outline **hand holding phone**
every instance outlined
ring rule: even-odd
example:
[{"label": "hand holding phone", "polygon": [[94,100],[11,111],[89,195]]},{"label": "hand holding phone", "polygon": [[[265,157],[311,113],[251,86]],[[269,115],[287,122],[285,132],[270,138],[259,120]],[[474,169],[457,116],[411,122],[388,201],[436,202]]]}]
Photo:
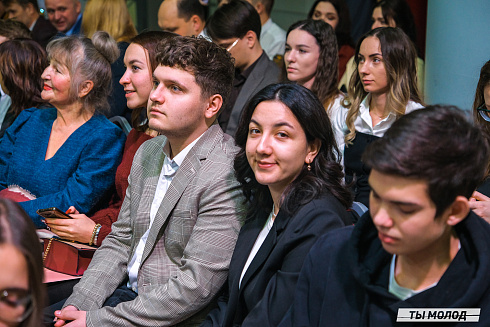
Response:
[{"label": "hand holding phone", "polygon": [[60,219],[58,218],[67,219],[71,219],[71,217],[70,216],[59,209],[55,207],[50,207],[52,208],[40,209],[39,209],[35,212],[44,218],[51,218]]}]

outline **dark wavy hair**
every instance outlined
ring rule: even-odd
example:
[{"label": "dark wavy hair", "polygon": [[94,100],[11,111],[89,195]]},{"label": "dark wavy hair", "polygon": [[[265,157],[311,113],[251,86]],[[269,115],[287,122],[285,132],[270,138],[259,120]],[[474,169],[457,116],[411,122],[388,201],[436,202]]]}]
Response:
[{"label": "dark wavy hair", "polygon": [[317,20],[307,19],[295,23],[290,26],[287,32],[286,39],[291,31],[298,29],[305,31],[314,37],[320,49],[320,53],[319,57],[314,81],[311,90],[319,99],[328,111],[330,105],[340,93],[338,89],[338,50],[336,37],[333,28],[322,20]]},{"label": "dark wavy hair", "polygon": [[[131,43],[137,44],[144,48],[147,56],[146,60],[149,67],[150,73],[150,81],[152,81],[152,75],[151,75],[158,65],[157,63],[156,56],[157,51],[156,50],[158,44],[168,39],[177,35],[177,34],[171,32],[165,31],[148,31],[140,34],[136,36],[131,39]],[[148,122],[146,112],[146,107],[132,109],[131,117],[131,123],[134,128],[139,131],[143,132],[147,130],[148,126]]]},{"label": "dark wavy hair", "polygon": [[313,15],[315,11],[316,6],[321,2],[328,2],[332,4],[337,12],[339,19],[338,23],[335,29],[336,39],[337,37],[337,43],[339,48],[344,45],[348,45],[354,47],[355,45],[352,39],[351,34],[351,23],[350,19],[349,10],[344,0],[316,0],[313,4],[308,14],[308,18],[313,19]]},{"label": "dark wavy hair", "polygon": [[36,229],[31,219],[18,204],[7,199],[0,199],[0,244],[8,244],[12,245],[24,255],[28,272],[29,286],[29,290],[31,294],[31,303],[32,311],[23,322],[18,325],[22,327],[34,327],[39,325],[42,318],[45,301],[45,287],[43,283],[43,275],[42,248],[38,237],[36,233]]},{"label": "dark wavy hair", "polygon": [[456,107],[450,106],[434,105],[423,109],[414,111],[402,117],[394,123],[382,138],[370,144],[366,149],[362,157],[363,162],[369,167],[382,173],[406,178],[424,180],[428,185],[428,195],[436,207],[436,217],[440,216],[454,201],[457,196],[461,195],[469,198],[482,180],[489,159],[488,154],[488,147],[479,129],[472,125],[465,114]]},{"label": "dark wavy hair", "polygon": [[46,102],[41,98],[41,94],[43,87],[43,81],[41,77],[44,70],[48,65],[47,56],[45,50],[36,42],[30,39],[14,39],[0,44],[0,74],[7,90],[3,90],[9,94],[12,102],[8,112],[15,119],[25,108],[36,107]]},{"label": "dark wavy hair", "polygon": [[262,210],[270,211],[272,209],[273,201],[267,186],[258,183],[246,157],[246,146],[251,118],[257,106],[263,101],[277,101],[289,108],[296,118],[305,132],[306,138],[309,143],[319,139],[321,145],[317,155],[311,164],[311,171],[304,165],[299,175],[284,191],[281,200],[281,209],[291,214],[295,212],[302,206],[328,192],[334,195],[346,208],[350,207],[352,200],[352,194],[343,184],[343,171],[339,161],[341,156],[336,143],[330,121],[322,105],[314,94],[305,87],[292,83],[280,83],[270,85],[261,90],[252,98],[243,111],[236,134],[236,144],[241,148],[235,158],[234,165],[236,178],[241,183],[244,195],[249,205],[249,217],[253,217]]},{"label": "dark wavy hair", "polygon": [[[490,86],[490,59],[482,67],[480,71],[480,77],[476,89],[475,96],[472,108],[473,116],[476,125],[478,125],[482,131],[485,138],[490,145],[490,122],[486,121],[480,114],[478,110],[477,110],[480,106],[485,105],[484,93],[484,89]],[[490,160],[487,166],[486,176],[490,176]]]}]

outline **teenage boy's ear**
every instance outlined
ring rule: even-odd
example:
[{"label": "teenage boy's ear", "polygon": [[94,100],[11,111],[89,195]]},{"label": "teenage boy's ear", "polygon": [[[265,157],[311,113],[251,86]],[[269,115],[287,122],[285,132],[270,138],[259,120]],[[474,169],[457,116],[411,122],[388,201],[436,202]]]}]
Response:
[{"label": "teenage boy's ear", "polygon": [[466,197],[460,195],[456,197],[455,201],[451,204],[448,210],[450,210],[449,215],[447,220],[447,224],[451,226],[454,226],[466,218],[470,210],[469,201]]}]

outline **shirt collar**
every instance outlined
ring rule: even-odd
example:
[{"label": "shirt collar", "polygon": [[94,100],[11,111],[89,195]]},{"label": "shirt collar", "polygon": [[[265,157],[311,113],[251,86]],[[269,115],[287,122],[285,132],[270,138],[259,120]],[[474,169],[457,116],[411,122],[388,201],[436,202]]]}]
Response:
[{"label": "shirt collar", "polygon": [[202,136],[205,133],[203,133],[181,151],[172,159],[171,160],[169,156],[170,150],[168,140],[166,143],[163,150],[166,155],[164,161],[164,166],[167,165],[171,166],[176,172],[178,168],[182,163],[189,152]]},{"label": "shirt collar", "polygon": [[70,36],[73,34],[75,28],[81,19],[82,18],[82,14],[80,13],[77,18],[76,22],[75,23],[65,34],[65,35]]}]

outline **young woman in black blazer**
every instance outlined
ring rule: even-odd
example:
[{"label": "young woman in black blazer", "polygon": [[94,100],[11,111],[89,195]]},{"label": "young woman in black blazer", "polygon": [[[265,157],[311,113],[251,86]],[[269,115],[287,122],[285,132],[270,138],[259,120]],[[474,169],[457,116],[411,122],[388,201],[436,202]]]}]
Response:
[{"label": "young woman in black blazer", "polygon": [[254,96],[244,111],[236,136],[236,143],[241,148],[235,159],[236,176],[242,187],[249,205],[248,219],[240,233],[231,262],[227,287],[219,301],[219,307],[211,312],[202,326],[274,326],[279,323],[290,305],[298,276],[306,255],[318,237],[330,230],[350,224],[351,219],[346,209],[351,205],[351,195],[342,183],[343,174],[339,159],[339,154],[329,119],[320,101],[307,89],[296,84],[274,84],[267,87]]}]

